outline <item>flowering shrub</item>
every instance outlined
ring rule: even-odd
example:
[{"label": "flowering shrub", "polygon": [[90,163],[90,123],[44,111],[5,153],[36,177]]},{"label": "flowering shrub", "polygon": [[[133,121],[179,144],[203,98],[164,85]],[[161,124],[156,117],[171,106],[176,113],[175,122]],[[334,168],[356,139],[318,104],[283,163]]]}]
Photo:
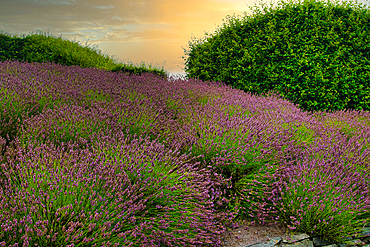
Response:
[{"label": "flowering shrub", "polygon": [[369,212],[369,113],[361,111],[307,114],[291,103],[273,94],[257,97],[215,82],[205,83],[194,79],[168,81],[154,74],[132,75],[76,66],[64,66],[50,63],[34,64],[7,61],[0,63],[0,115],[0,143],[2,150],[0,172],[0,246],[105,246],[221,246],[220,235],[228,228],[250,219],[263,223],[282,222],[292,230],[334,239],[353,234],[370,219],[357,219]]}]

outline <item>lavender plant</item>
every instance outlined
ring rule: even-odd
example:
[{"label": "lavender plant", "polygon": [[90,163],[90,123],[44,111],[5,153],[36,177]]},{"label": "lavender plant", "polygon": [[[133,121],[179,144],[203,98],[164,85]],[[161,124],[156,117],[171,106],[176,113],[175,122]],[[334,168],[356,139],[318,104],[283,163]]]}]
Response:
[{"label": "lavender plant", "polygon": [[369,220],[366,216],[369,212],[369,112],[328,112],[307,113],[275,93],[261,97],[233,89],[220,82],[195,80],[168,80],[153,74],[134,75],[72,65],[68,66],[51,63],[22,63],[15,61],[0,62],[2,131],[0,142],[3,148],[0,171],[0,220],[0,246],[24,245],[55,246],[220,246],[220,235],[228,228],[250,219],[264,224],[280,221],[294,231],[323,236],[330,240],[353,234]]},{"label": "lavender plant", "polygon": [[[140,246],[137,244],[156,244],[160,243],[185,245],[191,243],[214,243],[218,241],[214,234],[222,229],[210,206],[197,203],[206,200],[206,187],[198,187],[197,184],[206,182],[208,177],[202,177],[191,167],[182,165],[185,155],[173,165],[171,154],[162,147],[146,140],[144,146],[142,138],[131,143],[125,138],[115,145],[102,144],[94,152],[82,151],[77,148],[69,153],[63,152],[63,148],[55,149],[52,143],[30,146],[27,153],[22,148],[9,150],[9,159],[6,175],[5,189],[0,189],[2,218],[1,246],[18,243],[27,246],[63,246],[71,244],[86,246]],[[177,219],[173,224],[171,219]],[[19,174],[18,179],[13,176]]]}]

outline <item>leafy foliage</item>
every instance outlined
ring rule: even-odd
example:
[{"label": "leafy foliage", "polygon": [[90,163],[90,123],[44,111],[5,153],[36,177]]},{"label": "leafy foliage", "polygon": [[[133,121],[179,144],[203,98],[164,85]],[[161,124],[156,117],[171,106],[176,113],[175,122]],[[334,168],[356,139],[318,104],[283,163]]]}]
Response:
[{"label": "leafy foliage", "polygon": [[370,47],[369,43],[370,13],[367,9],[353,8],[348,5],[338,5],[326,4],[312,0],[306,0],[301,4],[284,4],[283,8],[266,11],[263,15],[258,9],[258,14],[240,20],[228,17],[230,25],[226,25],[215,34],[205,40],[197,40],[191,43],[186,64],[185,71],[189,73],[189,78],[198,78],[204,81],[222,81],[231,86],[252,93],[260,94],[272,90],[277,92],[306,111],[329,111],[349,109],[370,110],[370,87],[368,83],[370,76]]}]

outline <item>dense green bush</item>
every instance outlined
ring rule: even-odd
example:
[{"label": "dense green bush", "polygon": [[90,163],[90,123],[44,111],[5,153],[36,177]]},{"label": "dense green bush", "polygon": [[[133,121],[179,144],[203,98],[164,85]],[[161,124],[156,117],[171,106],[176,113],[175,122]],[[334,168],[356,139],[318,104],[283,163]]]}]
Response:
[{"label": "dense green bush", "polygon": [[281,96],[296,104],[304,111],[328,111],[349,109],[362,110],[370,110],[370,42],[370,13],[369,9],[353,8],[347,4],[333,6],[328,0],[327,4],[313,0],[305,0],[300,4],[284,4],[285,8],[271,10],[262,14],[258,9],[258,14],[239,20],[234,18],[230,19],[230,25],[226,25],[215,34],[203,40],[196,40],[190,44],[185,70],[188,74],[188,78],[197,78],[204,81],[222,81],[231,86],[251,93],[261,95],[272,90],[279,92]]},{"label": "dense green bush", "polygon": [[11,37],[0,33],[0,59],[1,61],[10,60],[20,60],[21,58],[21,52],[24,46],[25,41],[21,38],[14,36],[16,37]]}]

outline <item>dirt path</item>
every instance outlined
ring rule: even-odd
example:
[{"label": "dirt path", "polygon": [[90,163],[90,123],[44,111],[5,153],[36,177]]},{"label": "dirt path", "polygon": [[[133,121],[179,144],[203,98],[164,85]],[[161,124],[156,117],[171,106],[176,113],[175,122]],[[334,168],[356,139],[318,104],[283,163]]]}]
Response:
[{"label": "dirt path", "polygon": [[[243,247],[254,244],[268,241],[272,238],[279,237],[285,237],[290,236],[289,230],[287,234],[287,229],[282,223],[278,223],[270,226],[258,224],[252,225],[249,223],[245,224],[241,224],[241,227],[234,229],[231,231],[226,231],[222,236],[223,241],[222,242],[224,247]],[[236,239],[238,235],[239,239]]]}]

